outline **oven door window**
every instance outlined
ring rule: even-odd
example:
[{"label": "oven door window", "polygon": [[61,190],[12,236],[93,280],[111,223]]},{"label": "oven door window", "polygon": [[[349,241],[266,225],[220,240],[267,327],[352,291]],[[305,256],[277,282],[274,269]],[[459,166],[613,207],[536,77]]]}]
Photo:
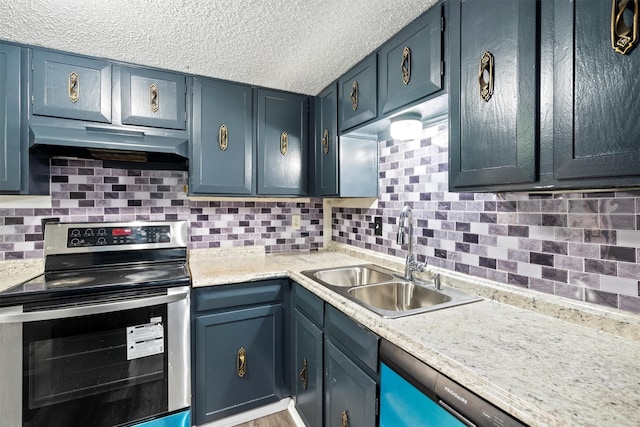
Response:
[{"label": "oven door window", "polygon": [[167,339],[166,332],[167,309],[165,304],[125,311],[57,320],[28,323],[24,324],[23,345],[23,427],[51,426],[115,426],[166,412],[168,405]]}]

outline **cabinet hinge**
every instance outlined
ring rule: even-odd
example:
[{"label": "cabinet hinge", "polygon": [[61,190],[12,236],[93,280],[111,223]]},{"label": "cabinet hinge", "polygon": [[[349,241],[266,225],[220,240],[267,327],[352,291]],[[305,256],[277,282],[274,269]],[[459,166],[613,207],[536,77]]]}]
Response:
[{"label": "cabinet hinge", "polygon": [[441,32],[444,32],[445,30],[445,19],[443,15],[441,18]]},{"label": "cabinet hinge", "polygon": [[34,95],[32,95],[31,98],[31,103],[33,106],[34,102]]},{"label": "cabinet hinge", "polygon": [[444,67],[445,65],[443,60],[441,60],[440,65],[440,73],[442,77],[445,73]]},{"label": "cabinet hinge", "polygon": [[378,416],[380,411],[379,412],[380,401],[378,397],[376,397],[375,404],[375,415]]}]

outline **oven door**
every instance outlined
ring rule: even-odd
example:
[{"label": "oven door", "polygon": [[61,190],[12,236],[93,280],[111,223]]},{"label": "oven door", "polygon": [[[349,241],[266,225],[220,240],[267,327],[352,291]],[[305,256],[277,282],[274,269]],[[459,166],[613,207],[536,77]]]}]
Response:
[{"label": "oven door", "polygon": [[83,426],[107,427],[129,424],[185,408],[190,405],[189,360],[189,287],[176,287],[149,295],[109,295],[107,299],[84,301],[41,307],[24,306],[4,308],[0,311],[0,395],[0,411],[3,415],[2,425],[30,427]]}]

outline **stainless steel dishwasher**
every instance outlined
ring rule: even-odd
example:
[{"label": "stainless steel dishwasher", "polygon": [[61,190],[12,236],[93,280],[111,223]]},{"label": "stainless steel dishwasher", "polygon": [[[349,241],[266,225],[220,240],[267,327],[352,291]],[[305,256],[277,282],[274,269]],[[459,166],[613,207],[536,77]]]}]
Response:
[{"label": "stainless steel dishwasher", "polygon": [[386,340],[382,340],[380,346],[380,427],[421,427],[436,426],[440,427],[461,426],[520,427],[526,425],[511,416],[440,373]]}]

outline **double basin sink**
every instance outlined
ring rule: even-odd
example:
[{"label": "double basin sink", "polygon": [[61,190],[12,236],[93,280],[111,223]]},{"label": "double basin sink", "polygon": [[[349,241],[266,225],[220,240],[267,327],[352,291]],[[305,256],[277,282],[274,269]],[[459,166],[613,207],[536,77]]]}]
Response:
[{"label": "double basin sink", "polygon": [[443,309],[482,300],[481,298],[447,287],[442,287],[438,289],[432,284],[415,280],[409,281],[391,271],[373,264],[363,265],[313,270],[303,271],[302,274],[385,318],[393,318]]}]

